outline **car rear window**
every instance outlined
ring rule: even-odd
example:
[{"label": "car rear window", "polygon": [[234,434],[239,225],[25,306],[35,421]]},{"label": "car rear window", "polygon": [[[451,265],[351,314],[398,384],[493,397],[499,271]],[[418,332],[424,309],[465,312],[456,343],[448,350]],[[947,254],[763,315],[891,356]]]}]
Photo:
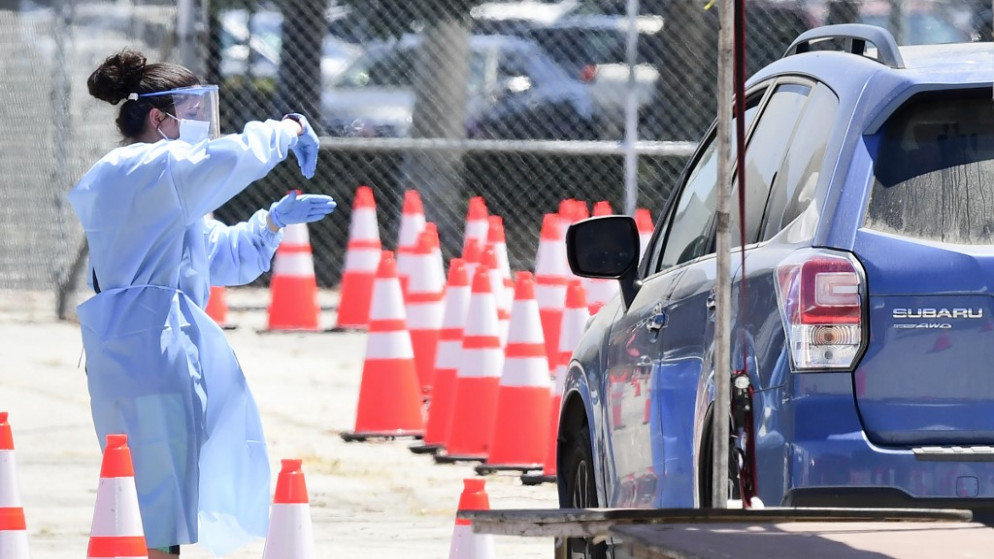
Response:
[{"label": "car rear window", "polygon": [[868,228],[914,238],[960,244],[981,245],[994,243],[994,106],[989,88],[921,94],[912,98],[887,121],[880,136],[879,148],[874,159],[874,179],[865,224]]}]

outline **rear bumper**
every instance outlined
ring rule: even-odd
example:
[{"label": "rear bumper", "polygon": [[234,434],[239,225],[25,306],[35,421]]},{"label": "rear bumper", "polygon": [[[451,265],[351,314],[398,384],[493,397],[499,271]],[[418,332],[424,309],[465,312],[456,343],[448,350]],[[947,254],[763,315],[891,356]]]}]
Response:
[{"label": "rear bumper", "polygon": [[804,506],[965,508],[976,511],[988,510],[994,513],[994,462],[988,459],[972,460],[923,460],[910,449],[885,448],[874,445],[859,432],[848,436],[814,442],[799,441],[790,446],[790,477],[782,502],[786,506]]},{"label": "rear bumper", "polygon": [[974,520],[994,525],[994,499],[986,498],[961,499],[957,498],[916,498],[896,488],[874,487],[810,487],[793,489],[785,495],[783,506],[794,507],[872,508],[898,508],[959,509],[972,511]]}]

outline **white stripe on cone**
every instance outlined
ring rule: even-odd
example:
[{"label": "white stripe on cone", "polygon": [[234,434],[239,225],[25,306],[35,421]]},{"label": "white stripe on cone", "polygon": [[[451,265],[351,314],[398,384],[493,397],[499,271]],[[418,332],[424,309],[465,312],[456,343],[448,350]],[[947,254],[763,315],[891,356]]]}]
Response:
[{"label": "white stripe on cone", "polygon": [[264,551],[263,559],[314,559],[315,555],[312,521],[308,503],[273,503],[271,512],[269,532]]},{"label": "white stripe on cone", "polygon": [[115,478],[101,478],[98,486],[95,510],[90,533],[91,537],[131,537],[144,536],[139,509],[135,482],[133,477],[117,477]]},{"label": "white stripe on cone", "polygon": [[583,278],[586,280],[585,285],[588,305],[599,304],[604,304],[608,302],[619,292],[620,286],[619,282],[614,279],[590,278]]},{"label": "white stripe on cone", "polygon": [[405,307],[398,280],[394,278],[388,279],[378,279],[374,282],[369,319],[371,322],[377,320],[397,320],[404,319],[406,324],[406,315],[404,311]]},{"label": "white stripe on cone", "polygon": [[458,367],[461,354],[461,336],[460,339],[452,340],[448,340],[440,339],[436,354],[435,369],[455,371]]},{"label": "white stripe on cone", "polygon": [[466,224],[466,230],[464,236],[464,246],[470,239],[474,239],[482,245],[486,244],[487,236],[489,228],[488,218],[482,218],[484,219],[468,220]]},{"label": "white stripe on cone", "polygon": [[488,272],[491,290],[493,294],[498,312],[498,333],[501,347],[505,346],[507,342],[510,326],[509,315],[511,304],[507,291],[504,284],[504,279],[500,270],[496,268],[490,268]]},{"label": "white stripe on cone", "polygon": [[349,272],[366,272],[372,274],[376,272],[381,254],[381,249],[377,248],[371,248],[369,249],[354,249],[348,250],[345,256],[344,266],[343,270]]},{"label": "white stripe on cone", "polygon": [[409,330],[439,330],[444,316],[444,301],[440,299],[439,301],[428,303],[408,303],[406,308],[407,312],[407,323]]},{"label": "white stripe on cone", "polygon": [[[17,486],[16,464],[13,450],[0,450],[0,508],[22,508],[19,492]],[[0,558],[7,559],[28,559],[28,542],[26,530],[0,530]]]},{"label": "white stripe on cone", "polygon": [[284,229],[284,236],[281,243],[287,245],[294,245],[309,246],[309,232],[306,224],[302,223],[296,223],[294,224],[288,224]]},{"label": "white stripe on cone", "polygon": [[500,386],[513,387],[541,387],[550,391],[550,384],[548,362],[546,357],[543,355],[539,357],[506,357],[503,373],[500,382]]},{"label": "white stripe on cone", "polygon": [[0,556],[4,559],[28,559],[28,543],[26,530],[18,530],[16,531],[0,531]]},{"label": "white stripe on cone", "polygon": [[449,559],[496,559],[496,554],[493,534],[474,534],[471,524],[456,524],[454,528],[450,546]]},{"label": "white stripe on cone", "polygon": [[274,275],[309,278],[314,277],[314,273],[313,258],[310,252],[294,252],[290,253],[277,254],[273,264],[272,272]]},{"label": "white stripe on cone", "polygon": [[371,332],[368,334],[366,356],[367,359],[413,359],[414,353],[411,339],[407,330],[397,330],[399,331],[381,332]]},{"label": "white stripe on cone", "polygon": [[13,451],[9,450],[0,450],[0,507],[5,508],[14,508],[22,506],[16,482],[16,464]]},{"label": "white stripe on cone", "polygon": [[500,348],[464,348],[462,352],[462,358],[457,371],[457,376],[461,378],[500,378],[501,376],[504,359],[504,351]]},{"label": "white stripe on cone", "polygon": [[424,213],[416,213],[412,214],[404,213],[401,218],[401,221],[398,233],[398,248],[412,248],[416,246],[418,236],[426,227],[426,219]]},{"label": "white stripe on cone", "polygon": [[378,242],[380,239],[375,208],[359,208],[353,210],[349,230],[349,240],[374,240]]}]

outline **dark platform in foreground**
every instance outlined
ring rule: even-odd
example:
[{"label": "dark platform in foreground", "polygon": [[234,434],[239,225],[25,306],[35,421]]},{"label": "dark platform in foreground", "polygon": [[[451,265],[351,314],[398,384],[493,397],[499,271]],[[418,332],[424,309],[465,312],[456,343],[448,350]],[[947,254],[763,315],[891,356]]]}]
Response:
[{"label": "dark platform in foreground", "polygon": [[682,559],[707,558],[766,559],[771,557],[838,558],[935,558],[982,557],[994,548],[994,528],[973,520],[969,510],[945,509],[768,508],[747,510],[735,509],[519,509],[457,512],[458,517],[472,520],[475,532],[520,536],[614,538],[632,556],[641,559],[677,558]]}]

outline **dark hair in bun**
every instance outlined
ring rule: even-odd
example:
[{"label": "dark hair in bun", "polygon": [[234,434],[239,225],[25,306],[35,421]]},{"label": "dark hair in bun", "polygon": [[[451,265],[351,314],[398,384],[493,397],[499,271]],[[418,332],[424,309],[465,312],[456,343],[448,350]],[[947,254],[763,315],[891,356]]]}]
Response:
[{"label": "dark hair in bun", "polygon": [[183,66],[167,63],[157,63],[147,64],[145,56],[135,50],[126,49],[108,57],[88,78],[87,83],[89,93],[96,98],[114,105],[125,100],[116,121],[119,131],[127,138],[135,138],[142,133],[148,112],[153,107],[166,111],[173,111],[171,95],[148,97],[131,100],[127,98],[133,93],[140,95],[183,87],[199,85],[200,81],[192,72]]}]

